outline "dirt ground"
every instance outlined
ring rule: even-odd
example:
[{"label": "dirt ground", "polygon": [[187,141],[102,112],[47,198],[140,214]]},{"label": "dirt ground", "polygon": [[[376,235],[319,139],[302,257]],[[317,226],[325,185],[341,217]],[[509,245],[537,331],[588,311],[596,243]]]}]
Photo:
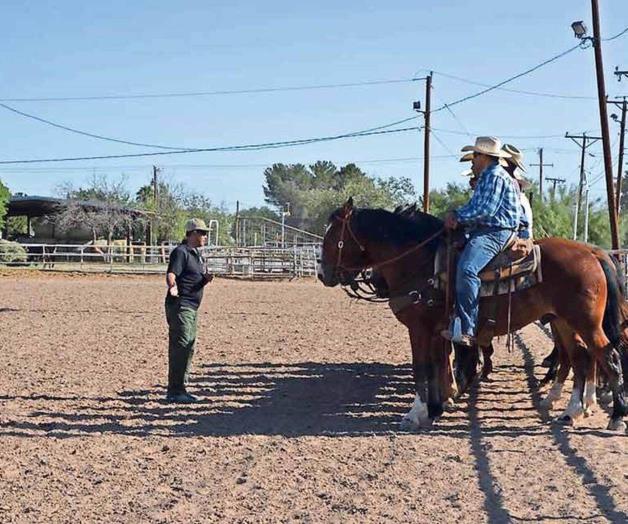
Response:
[{"label": "dirt ground", "polygon": [[166,329],[163,311],[164,282],[159,277],[76,277],[6,271],[0,278],[0,522],[448,522],[626,522],[628,518],[628,439],[604,430],[608,416],[601,409],[575,429],[553,425],[542,410],[535,381],[544,371],[536,365],[552,346],[542,329],[531,325],[518,335],[513,353],[498,345],[494,378],[464,399],[429,432],[405,433],[398,428],[401,417],[410,407],[412,396],[407,335],[385,305],[353,303],[338,289],[329,290],[314,282],[244,282],[217,280],[209,286],[200,314],[200,328],[190,390],[202,399],[198,405],[177,407],[163,403],[166,362]]}]

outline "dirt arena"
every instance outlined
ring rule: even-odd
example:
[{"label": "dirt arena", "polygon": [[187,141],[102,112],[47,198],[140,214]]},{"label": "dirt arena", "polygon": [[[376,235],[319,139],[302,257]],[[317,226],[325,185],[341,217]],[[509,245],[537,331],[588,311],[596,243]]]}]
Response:
[{"label": "dirt arena", "polygon": [[199,317],[200,329],[190,391],[202,398],[198,405],[177,407],[163,403],[167,332],[163,312],[164,281],[157,277],[98,277],[6,272],[0,276],[0,522],[430,522],[626,522],[628,510],[628,438],[603,430],[608,419],[601,409],[576,429],[551,425],[541,407],[535,380],[544,371],[536,365],[551,347],[543,330],[532,325],[518,335],[513,353],[498,345],[493,383],[484,384],[428,432],[410,434],[399,431],[400,417],[411,407],[412,393],[407,335],[385,306],[353,303],[338,289],[329,290],[312,281],[276,283],[217,280],[208,287]]}]

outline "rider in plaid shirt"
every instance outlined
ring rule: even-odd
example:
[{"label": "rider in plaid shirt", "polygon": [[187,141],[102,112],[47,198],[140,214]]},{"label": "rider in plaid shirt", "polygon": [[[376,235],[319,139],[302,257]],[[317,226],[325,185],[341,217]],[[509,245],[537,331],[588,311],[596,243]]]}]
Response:
[{"label": "rider in plaid shirt", "polygon": [[478,137],[474,146],[465,146],[462,151],[473,151],[472,167],[473,173],[480,176],[472,198],[468,203],[457,210],[448,214],[445,220],[445,228],[454,229],[459,225],[468,226],[470,235],[469,239],[459,259],[456,277],[456,315],[451,329],[441,332],[444,337],[456,343],[469,346],[475,344],[479,304],[480,279],[479,273],[505,246],[511,236],[519,228],[521,208],[517,183],[499,164],[500,158],[510,158],[510,154],[503,151],[501,141],[493,137]]},{"label": "rider in plaid shirt", "polygon": [[520,199],[518,190],[510,175],[496,162],[483,170],[470,202],[455,211],[458,222],[467,226],[476,227],[491,227],[515,230],[519,226],[520,216]]}]

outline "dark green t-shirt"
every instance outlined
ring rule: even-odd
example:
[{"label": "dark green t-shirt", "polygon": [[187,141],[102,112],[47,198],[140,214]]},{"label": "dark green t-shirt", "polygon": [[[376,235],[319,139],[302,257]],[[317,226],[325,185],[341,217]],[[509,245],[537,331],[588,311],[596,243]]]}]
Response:
[{"label": "dark green t-shirt", "polygon": [[167,293],[166,298],[166,304],[172,304],[179,301],[181,307],[191,308],[196,310],[200,305],[203,295],[203,290],[205,283],[203,262],[197,249],[191,248],[185,244],[181,244],[171,252],[167,272],[175,274],[179,297],[174,297]]}]

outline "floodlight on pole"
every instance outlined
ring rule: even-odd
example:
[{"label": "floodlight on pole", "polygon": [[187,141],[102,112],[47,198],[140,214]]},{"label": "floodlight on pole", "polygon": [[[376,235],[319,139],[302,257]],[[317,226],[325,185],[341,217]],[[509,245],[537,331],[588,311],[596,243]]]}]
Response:
[{"label": "floodlight on pole", "polygon": [[575,37],[581,40],[588,38],[587,35],[587,28],[583,21],[576,21],[571,24],[571,27],[574,33]]}]

